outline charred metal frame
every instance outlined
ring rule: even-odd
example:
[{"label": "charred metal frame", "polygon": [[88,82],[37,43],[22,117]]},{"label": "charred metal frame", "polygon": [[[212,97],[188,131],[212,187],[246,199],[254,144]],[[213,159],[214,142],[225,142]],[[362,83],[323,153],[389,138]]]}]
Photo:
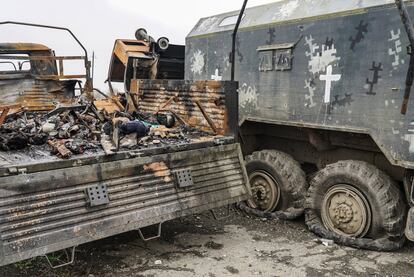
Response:
[{"label": "charred metal frame", "polygon": [[[157,95],[166,98],[165,91],[178,95],[178,104],[182,101],[180,109],[172,104],[170,108],[181,114],[186,113],[194,119],[189,125],[196,126],[201,116],[195,105],[188,105],[194,100],[203,100],[205,110],[223,132],[218,136],[208,136],[201,140],[185,141],[174,144],[154,145],[147,148],[117,152],[111,155],[106,155],[102,152],[75,157],[65,160],[43,160],[12,162],[4,166],[0,166],[0,231],[0,266],[65,249],[73,250],[67,256],[67,262],[51,266],[60,267],[74,262],[74,246],[132,230],[137,230],[144,240],[156,238],[161,234],[161,224],[168,220],[232,204],[247,199],[251,194],[240,145],[234,142],[237,131],[237,108],[238,104],[237,83],[233,82],[169,80],[140,80],[139,85],[140,90],[150,103]],[[153,237],[145,237],[140,229],[154,224],[158,224],[158,233]],[[95,201],[87,192],[106,197],[107,201]],[[223,116],[219,118],[211,116],[218,112],[222,112]],[[157,104],[147,108],[158,109]],[[145,104],[145,98],[140,103]]]},{"label": "charred metal frame", "polygon": [[[85,87],[88,86],[91,88],[93,87],[93,81],[91,77],[91,63],[88,57],[88,53],[85,47],[69,28],[54,26],[29,23],[20,22],[12,21],[7,21],[3,22],[0,22],[0,25],[16,25],[33,27],[51,29],[60,30],[68,32],[83,50],[84,54],[83,56],[36,56],[24,57],[18,56],[0,55],[0,59],[19,60],[41,61],[45,60],[52,61],[59,61],[59,73],[57,76],[53,75],[47,76],[43,76],[40,78],[49,79],[64,79],[85,78],[86,82]],[[63,75],[63,60],[84,60],[85,71],[86,71],[84,75]]]}]

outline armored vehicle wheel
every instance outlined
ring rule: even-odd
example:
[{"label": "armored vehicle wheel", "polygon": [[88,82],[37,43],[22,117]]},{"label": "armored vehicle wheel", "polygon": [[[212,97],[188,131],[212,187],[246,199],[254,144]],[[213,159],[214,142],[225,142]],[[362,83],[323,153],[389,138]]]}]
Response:
[{"label": "armored vehicle wheel", "polygon": [[[402,246],[404,235],[404,226],[405,204],[401,193],[391,178],[374,166],[362,161],[342,161],[329,165],[315,175],[311,181],[305,205],[306,211],[306,223],[311,230],[319,235],[332,239],[339,243],[357,247],[378,250],[392,250]],[[390,249],[381,249],[381,243],[385,244]],[[355,238],[365,238],[356,242]],[[397,242],[391,248],[392,242]]]},{"label": "armored vehicle wheel", "polygon": [[251,155],[246,157],[246,166],[252,188],[253,197],[246,203],[252,208],[261,210],[267,212],[271,212],[275,210],[282,211],[286,211],[290,209],[303,209],[304,200],[307,188],[307,184],[305,174],[301,168],[299,163],[295,161],[292,157],[285,153],[273,150],[264,150],[259,152],[255,152]]}]

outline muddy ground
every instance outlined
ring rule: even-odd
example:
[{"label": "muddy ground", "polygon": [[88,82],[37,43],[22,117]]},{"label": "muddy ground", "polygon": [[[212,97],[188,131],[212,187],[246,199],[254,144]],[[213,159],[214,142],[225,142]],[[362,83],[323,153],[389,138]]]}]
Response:
[{"label": "muddy ground", "polygon": [[[138,232],[131,232],[80,246],[76,249],[76,259],[73,265],[57,270],[50,269],[44,259],[38,258],[0,268],[0,276],[85,276],[89,277],[106,276],[166,276],[170,277],[199,276],[213,277],[218,276],[414,276],[414,243],[408,243],[400,251],[392,253],[383,253],[358,250],[333,244],[324,245],[312,234],[307,230],[303,222],[303,218],[292,222],[274,220],[270,221],[245,216],[233,210],[230,218],[220,221],[215,221],[209,212],[203,214],[165,223],[161,239],[145,242],[139,238]],[[59,255],[52,256],[54,262],[58,261]]]}]

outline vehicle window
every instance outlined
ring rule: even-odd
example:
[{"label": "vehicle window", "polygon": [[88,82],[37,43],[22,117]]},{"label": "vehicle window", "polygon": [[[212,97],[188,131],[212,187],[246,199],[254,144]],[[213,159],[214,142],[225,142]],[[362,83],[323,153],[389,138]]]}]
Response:
[{"label": "vehicle window", "polygon": [[0,72],[5,71],[15,71],[19,70],[16,68],[18,68],[13,62],[7,61],[0,61]]},{"label": "vehicle window", "polygon": [[[222,20],[219,25],[221,27],[232,25],[234,25],[238,22],[237,21],[239,15],[234,15],[227,17]],[[245,13],[242,18],[242,21],[243,19],[245,15]]]},{"label": "vehicle window", "polygon": [[259,71],[264,72],[273,70],[273,51],[271,50],[267,51],[263,51],[259,52]]},{"label": "vehicle window", "polygon": [[[31,67],[31,65],[29,59],[28,60],[20,59],[7,59],[0,57],[0,73],[11,73],[26,72],[30,71]],[[4,56],[15,56],[28,57],[28,55],[24,55],[20,54],[20,55],[15,54],[17,55],[12,54],[14,55],[1,55]]]},{"label": "vehicle window", "polygon": [[30,61],[28,60],[26,61],[20,61],[19,66],[20,70],[23,71],[30,71],[31,67]]}]

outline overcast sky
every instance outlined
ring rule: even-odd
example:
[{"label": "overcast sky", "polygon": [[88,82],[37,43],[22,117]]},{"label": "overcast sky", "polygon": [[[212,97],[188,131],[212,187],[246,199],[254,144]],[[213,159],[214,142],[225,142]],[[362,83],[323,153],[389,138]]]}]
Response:
[{"label": "overcast sky", "polygon": [[[0,21],[19,21],[67,27],[73,31],[83,43],[90,53],[95,52],[95,86],[107,90],[103,82],[106,78],[110,56],[115,38],[134,38],[134,33],[137,28],[144,27],[155,38],[162,36],[168,37],[171,43],[184,44],[185,37],[200,18],[240,9],[243,0],[182,0],[178,1],[170,0],[143,1],[137,0],[73,0],[69,1],[49,0],[15,0],[2,3],[2,11],[0,15]],[[27,27],[21,27],[0,25],[0,42],[32,42],[43,43],[55,50],[57,55],[78,55],[82,53],[68,34],[52,30],[37,30]],[[248,6],[254,6],[274,2],[276,0],[250,0]]]}]

